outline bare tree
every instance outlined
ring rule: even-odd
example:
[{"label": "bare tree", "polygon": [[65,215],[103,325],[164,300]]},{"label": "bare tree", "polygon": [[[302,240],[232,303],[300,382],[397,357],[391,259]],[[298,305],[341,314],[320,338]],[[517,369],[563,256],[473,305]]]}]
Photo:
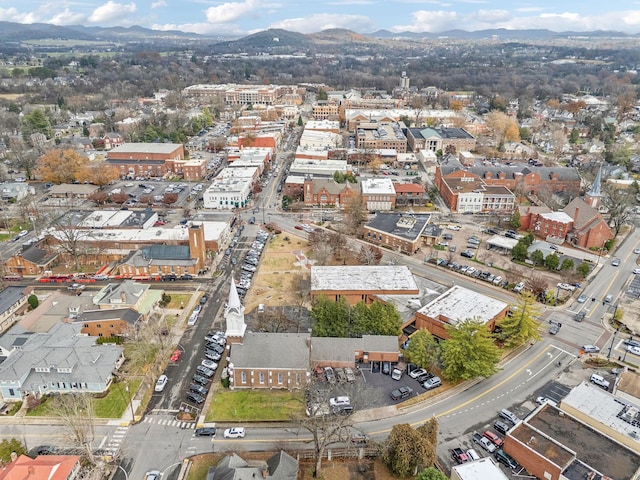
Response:
[{"label": "bare tree", "polygon": [[66,428],[68,428],[70,436],[75,444],[81,448],[91,462],[94,462],[93,447],[93,443],[95,436],[95,412],[92,394],[84,393],[82,394],[66,394],[55,397],[56,408],[53,409],[54,415],[61,419]]},{"label": "bare tree", "polygon": [[378,265],[383,256],[381,251],[378,247],[371,245],[363,245],[360,250],[358,258],[360,262],[366,265]]},{"label": "bare tree", "polygon": [[606,208],[608,212],[609,223],[613,230],[614,236],[618,235],[622,227],[627,221],[631,214],[631,206],[633,202],[633,198],[628,191],[619,189],[610,183],[606,181],[603,185],[604,194],[602,198],[603,204]]},{"label": "bare tree", "polygon": [[293,321],[286,316],[283,310],[276,307],[275,309],[266,310],[263,312],[258,314],[258,320],[256,324],[256,329],[261,332],[278,333],[289,331],[291,328],[296,326],[296,322]]},{"label": "bare tree", "polygon": [[316,244],[312,252],[313,257],[319,265],[326,265],[332,257],[333,251],[331,244],[326,243],[319,243],[321,244]]},{"label": "bare tree", "polygon": [[75,214],[72,210],[68,212],[52,222],[52,227],[54,227],[53,236],[57,241],[60,248],[71,257],[74,262],[75,269],[79,270],[79,259],[81,254],[85,251],[87,242],[91,237],[91,230],[77,227],[75,219]]}]

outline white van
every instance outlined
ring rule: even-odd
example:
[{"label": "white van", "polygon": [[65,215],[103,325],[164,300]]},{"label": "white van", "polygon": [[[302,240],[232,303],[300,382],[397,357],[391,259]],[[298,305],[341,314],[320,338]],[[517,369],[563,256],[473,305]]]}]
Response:
[{"label": "white van", "polygon": [[260,313],[264,313],[264,304],[259,304],[258,307],[257,312]]},{"label": "white van", "polygon": [[590,381],[595,384],[606,390],[608,390],[610,385],[609,381],[608,381],[601,376],[597,374],[592,374],[590,378]]},{"label": "white van", "polygon": [[467,450],[467,456],[469,457],[470,461],[475,461],[480,459],[481,458],[480,456],[474,448]]}]

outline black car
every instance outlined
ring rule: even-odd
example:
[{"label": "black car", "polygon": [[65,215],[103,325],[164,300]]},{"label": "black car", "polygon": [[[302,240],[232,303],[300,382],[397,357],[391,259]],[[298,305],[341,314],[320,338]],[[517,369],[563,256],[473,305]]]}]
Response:
[{"label": "black car", "polygon": [[193,376],[192,379],[194,382],[199,384],[204,385],[208,384],[208,383],[210,379],[198,374],[197,374]]},{"label": "black car", "polygon": [[494,429],[498,432],[504,434],[505,436],[510,427],[505,423],[498,420],[497,419],[494,423]]},{"label": "black car", "polygon": [[205,398],[202,396],[194,392],[188,392],[186,396],[187,400],[194,402],[197,404],[201,404],[204,402]]},{"label": "black car", "polygon": [[166,274],[168,275],[163,275],[161,278],[162,281],[175,281],[177,280],[177,276],[174,274]]},{"label": "black car", "polygon": [[434,374],[427,372],[427,373],[420,375],[417,379],[418,382],[422,384],[423,383],[428,380],[434,377]]},{"label": "black car", "polygon": [[216,432],[216,428],[214,427],[202,427],[204,428],[199,428],[195,430],[195,436],[214,436],[215,438]]},{"label": "black car", "polygon": [[180,280],[192,280],[193,278],[193,276],[189,274],[183,274],[180,276]]},{"label": "black car", "polygon": [[189,386],[189,390],[199,394],[200,395],[204,396],[208,394],[208,389],[201,385],[197,384],[192,384]]},{"label": "black car", "polygon": [[203,298],[202,296],[199,302],[202,306],[203,305],[207,302],[208,298],[207,295],[203,295]]},{"label": "black car", "polygon": [[401,387],[393,391],[392,391],[390,395],[392,400],[396,400],[403,399],[408,397],[413,393],[413,389],[407,386],[401,386]]}]

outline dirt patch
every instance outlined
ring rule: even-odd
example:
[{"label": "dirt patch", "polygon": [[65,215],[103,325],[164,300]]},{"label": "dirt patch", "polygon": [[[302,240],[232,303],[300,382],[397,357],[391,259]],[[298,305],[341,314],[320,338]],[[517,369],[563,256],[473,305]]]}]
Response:
[{"label": "dirt patch", "polygon": [[[378,460],[363,459],[365,460],[349,459],[351,460],[337,460],[330,462],[324,460],[322,469],[320,478],[335,480],[396,480],[400,477],[395,476]],[[312,474],[315,464],[311,461],[306,460],[300,462],[299,474],[298,476],[299,480],[310,480],[314,478]]]}]

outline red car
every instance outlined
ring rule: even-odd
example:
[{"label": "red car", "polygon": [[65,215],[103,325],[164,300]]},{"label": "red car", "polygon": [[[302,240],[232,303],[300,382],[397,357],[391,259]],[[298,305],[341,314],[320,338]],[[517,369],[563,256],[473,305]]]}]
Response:
[{"label": "red car", "polygon": [[499,436],[494,433],[490,431],[484,431],[483,436],[489,440],[497,447],[501,447],[503,443],[503,441]]},{"label": "red car", "polygon": [[181,355],[181,351],[179,350],[175,350],[172,354],[170,359],[171,359],[172,362],[177,362],[179,359]]},{"label": "red car", "polygon": [[154,226],[159,227],[157,226],[162,226],[166,225],[166,222],[162,221],[156,221],[154,224]]},{"label": "red car", "polygon": [[303,230],[303,227],[300,225],[296,225],[294,228],[298,230]]}]

